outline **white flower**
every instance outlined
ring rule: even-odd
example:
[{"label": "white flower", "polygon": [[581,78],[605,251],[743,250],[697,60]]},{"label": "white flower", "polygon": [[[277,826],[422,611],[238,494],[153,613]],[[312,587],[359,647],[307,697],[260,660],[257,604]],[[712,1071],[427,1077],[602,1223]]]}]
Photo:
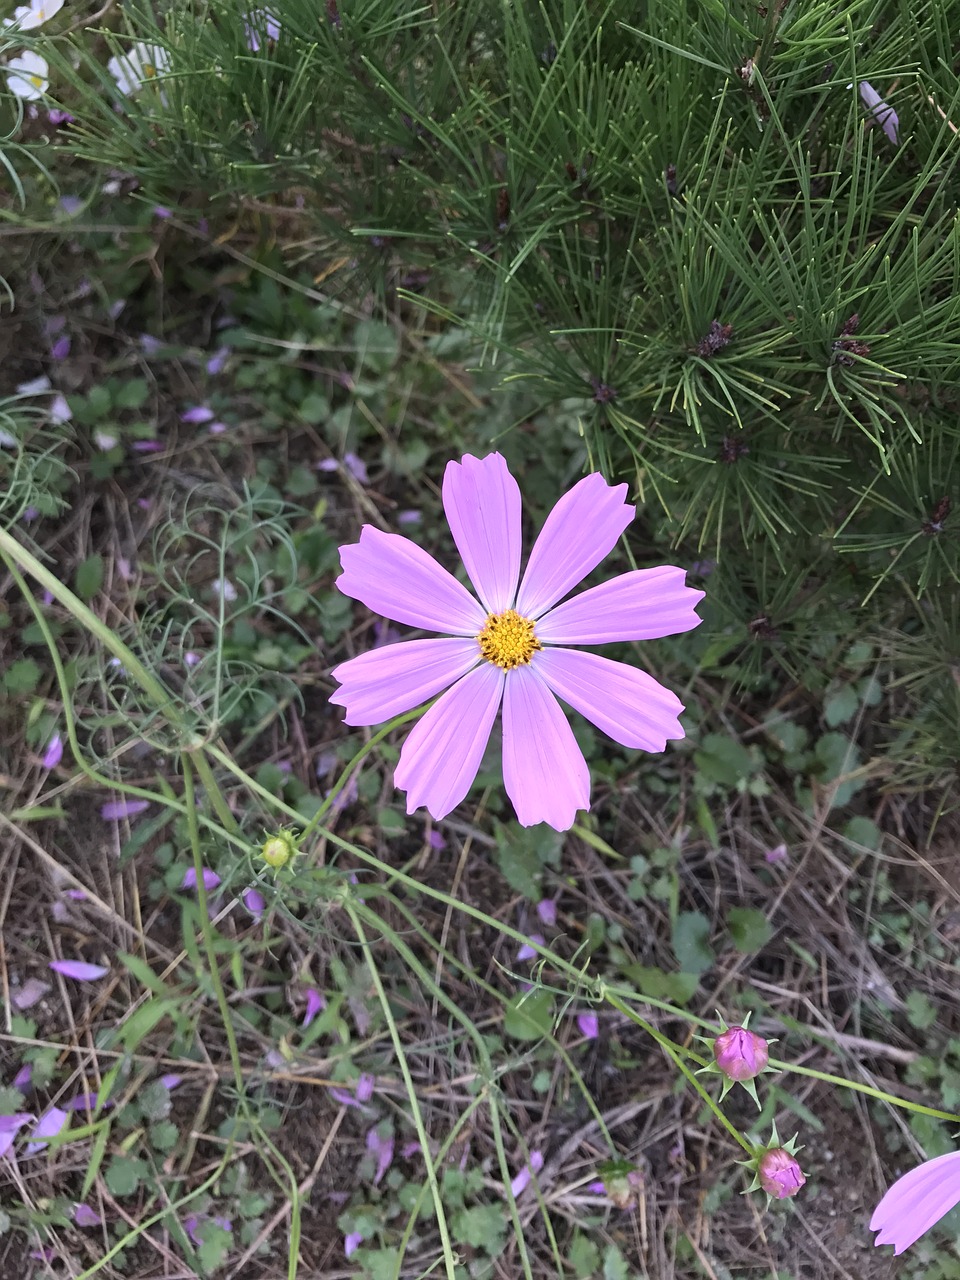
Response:
[{"label": "white flower", "polygon": [[41,98],[49,86],[48,72],[49,68],[45,59],[33,52],[25,52],[9,60],[6,66],[7,84],[9,91],[24,100],[36,100]]},{"label": "white flower", "polygon": [[35,29],[57,14],[63,6],[65,0],[32,0],[32,3],[16,8],[12,19],[4,22],[4,27],[16,27],[20,32]]},{"label": "white flower", "polygon": [[110,58],[107,64],[107,69],[115,80],[121,93],[129,95],[135,92],[143,85],[164,72],[169,66],[169,53],[159,46],[138,42],[126,54]]},{"label": "white flower", "polygon": [[238,597],[237,589],[228,578],[219,577],[213,581],[212,586],[214,593],[225,601],[230,602],[236,601]]}]

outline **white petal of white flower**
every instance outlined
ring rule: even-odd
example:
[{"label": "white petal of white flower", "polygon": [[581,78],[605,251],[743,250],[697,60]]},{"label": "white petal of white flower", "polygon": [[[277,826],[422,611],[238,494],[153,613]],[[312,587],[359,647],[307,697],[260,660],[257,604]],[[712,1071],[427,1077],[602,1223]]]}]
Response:
[{"label": "white petal of white flower", "polygon": [[236,588],[230,580],[226,578],[216,578],[211,585],[215,594],[224,600],[230,602],[235,601],[238,597],[238,593]]},{"label": "white petal of white flower", "polygon": [[107,69],[116,82],[121,93],[129,95],[135,92],[143,85],[164,72],[169,67],[169,54],[163,47],[137,42],[126,54],[110,58],[107,64]]},{"label": "white petal of white flower", "polygon": [[63,6],[65,0],[34,0],[29,4],[16,8],[12,20],[8,20],[4,25],[15,27],[21,31],[35,29],[57,14]]},{"label": "white petal of white flower", "polygon": [[33,52],[25,52],[9,60],[4,68],[9,91],[24,100],[36,100],[41,98],[49,86],[48,72],[49,66],[45,59]]}]

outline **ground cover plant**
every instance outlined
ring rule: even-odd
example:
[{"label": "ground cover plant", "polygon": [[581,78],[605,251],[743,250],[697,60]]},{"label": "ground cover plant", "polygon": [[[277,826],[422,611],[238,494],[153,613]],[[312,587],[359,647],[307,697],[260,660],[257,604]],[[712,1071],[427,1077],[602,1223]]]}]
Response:
[{"label": "ground cover plant", "polygon": [[[0,368],[0,855],[3,861],[0,1065],[0,1255],[4,1274],[85,1277],[615,1277],[960,1275],[955,1126],[960,1126],[956,813],[960,701],[957,531],[957,3],[854,3],[412,4],[128,5],[97,11],[52,2],[10,10],[3,34]],[[384,558],[397,547],[457,574],[451,593],[475,592],[481,678],[507,690],[503,723],[468,749],[453,725],[425,774],[444,683],[400,667],[415,625],[464,642]],[[600,710],[584,688],[569,718],[542,701],[516,752],[516,693],[545,662],[599,645],[627,682]],[[549,601],[518,575],[552,510],[577,512],[547,568],[564,578]],[[632,596],[633,626],[614,629],[607,593],[615,583],[670,582],[681,624],[649,616],[658,596]],[[478,560],[472,502],[485,520],[514,570]],[[575,587],[596,602],[589,635],[548,621],[576,607]],[[608,555],[578,556],[609,505]]]}]

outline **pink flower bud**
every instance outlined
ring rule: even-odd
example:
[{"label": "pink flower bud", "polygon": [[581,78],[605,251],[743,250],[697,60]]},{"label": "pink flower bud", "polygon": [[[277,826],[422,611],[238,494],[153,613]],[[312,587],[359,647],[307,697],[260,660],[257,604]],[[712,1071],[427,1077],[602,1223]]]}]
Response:
[{"label": "pink flower bud", "polygon": [[722,1073],[731,1080],[739,1082],[753,1079],[761,1073],[767,1065],[769,1056],[767,1043],[763,1038],[744,1027],[737,1026],[729,1028],[715,1039],[713,1048],[716,1062]]},{"label": "pink flower bud", "polygon": [[761,1158],[756,1169],[761,1187],[771,1198],[782,1199],[792,1197],[802,1188],[806,1180],[795,1157],[783,1148],[774,1148],[766,1152]]}]

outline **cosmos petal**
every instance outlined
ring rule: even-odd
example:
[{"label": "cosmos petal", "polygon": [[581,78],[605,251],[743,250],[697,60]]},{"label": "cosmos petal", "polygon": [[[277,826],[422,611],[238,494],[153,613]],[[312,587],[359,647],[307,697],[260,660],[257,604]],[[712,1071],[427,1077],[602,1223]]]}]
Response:
[{"label": "cosmos petal", "polygon": [[625,746],[653,752],[662,752],[668,739],[682,739],[685,735],[678,718],[684,707],[676,695],[642,670],[588,652],[550,648],[534,654],[532,668],[554,693],[615,741]]},{"label": "cosmos petal", "polygon": [[694,608],[704,596],[704,592],[685,586],[685,570],[672,566],[660,567],[628,572],[581,593],[548,613],[537,622],[536,633],[541,642],[552,644],[590,644],[658,638],[691,630],[702,622]]},{"label": "cosmos petal", "polygon": [[486,613],[464,587],[427,552],[403,536],[385,533],[365,524],[358,543],[341,546],[340,553],[343,572],[335,584],[344,594],[360,601],[373,612],[394,621],[448,634],[477,635],[485,624]]},{"label": "cosmos petal", "polygon": [[499,452],[480,459],[467,454],[460,463],[451,461],[445,469],[442,492],[445,513],[455,542],[471,582],[488,613],[499,613],[511,607],[516,592],[521,558],[521,497],[519,487]]},{"label": "cosmos petal", "polygon": [[501,700],[505,672],[493,664],[484,663],[463,677],[440,697],[417,722],[403,745],[394,780],[396,787],[407,792],[407,814],[424,805],[435,820],[441,820],[464,799],[477,774]]},{"label": "cosmos petal", "polygon": [[557,830],[566,830],[573,825],[578,811],[589,809],[590,781],[588,768],[565,715],[548,687],[536,674],[532,665],[511,670],[506,680],[503,697],[503,770],[505,787],[515,809],[519,823],[526,827],[545,821]]},{"label": "cosmos petal", "polygon": [[876,1245],[891,1244],[899,1255],[960,1202],[960,1150],[933,1159],[908,1172],[889,1188],[877,1206],[870,1220],[870,1229],[880,1233],[875,1241]]},{"label": "cosmos petal", "polygon": [[350,725],[372,725],[382,723],[419,705],[454,683],[474,667],[481,658],[476,639],[454,637],[423,639],[389,645],[366,652],[337,666],[330,674],[342,685],[330,698],[331,703],[346,708],[345,724]]},{"label": "cosmos petal", "polygon": [[571,590],[607,556],[634,517],[635,508],[625,503],[626,483],[611,487],[598,472],[582,479],[558,501],[548,516],[532,550],[518,593],[516,607],[521,616],[538,618]]}]

